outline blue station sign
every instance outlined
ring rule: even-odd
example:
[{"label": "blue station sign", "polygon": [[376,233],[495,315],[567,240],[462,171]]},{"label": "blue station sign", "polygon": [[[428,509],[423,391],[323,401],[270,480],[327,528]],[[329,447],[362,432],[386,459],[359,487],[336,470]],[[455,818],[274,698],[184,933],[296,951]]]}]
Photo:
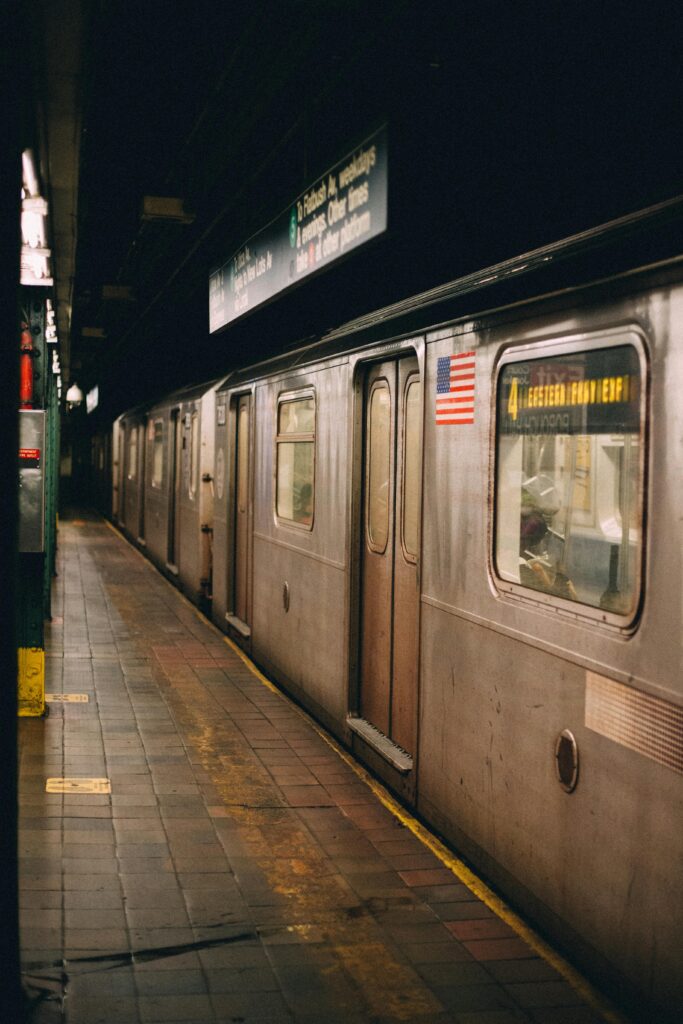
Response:
[{"label": "blue station sign", "polygon": [[300,195],[290,207],[254,236],[220,267],[211,273],[209,283],[209,317],[211,334],[225,326],[384,232],[387,225],[387,150],[386,127],[383,127],[327,172]]}]

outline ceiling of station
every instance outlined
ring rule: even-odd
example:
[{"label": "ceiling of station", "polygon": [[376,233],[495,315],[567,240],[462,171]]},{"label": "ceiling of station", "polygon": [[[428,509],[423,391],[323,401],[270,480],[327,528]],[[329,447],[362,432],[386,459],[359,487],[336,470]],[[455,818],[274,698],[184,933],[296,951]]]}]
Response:
[{"label": "ceiling of station", "polygon": [[[605,5],[511,5],[500,2],[435,4],[397,0],[393,5],[351,0],[308,0],[175,4],[154,0],[124,3],[73,4],[84,14],[81,43],[55,26],[50,95],[52,189],[55,199],[78,179],[77,216],[57,212],[53,223],[61,276],[56,286],[64,309],[73,304],[70,377],[86,390],[98,384],[103,409],[109,414],[172,387],[220,375],[362,313],[472,270],[679,193],[683,130],[679,110],[677,27],[652,9],[639,21]],[[389,140],[389,229],[384,239],[216,335],[208,334],[208,274],[377,126],[387,123]],[[182,200],[185,220],[142,219],[145,195]]]}]

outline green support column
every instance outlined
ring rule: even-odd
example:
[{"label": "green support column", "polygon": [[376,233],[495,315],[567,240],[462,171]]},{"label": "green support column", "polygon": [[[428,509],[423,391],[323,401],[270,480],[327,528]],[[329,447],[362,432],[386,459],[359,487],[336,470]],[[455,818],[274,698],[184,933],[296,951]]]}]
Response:
[{"label": "green support column", "polygon": [[46,314],[46,297],[43,289],[31,287],[22,289],[22,306],[23,316],[29,326],[33,347],[33,410],[45,410],[45,431],[42,441],[35,445],[40,449],[39,460],[43,475],[45,490],[43,529],[43,551],[37,550],[33,546],[19,554],[19,569],[17,603],[18,709],[19,716],[42,716],[45,712],[44,686],[45,681],[44,620],[49,611],[51,574],[49,567],[51,552],[51,526],[48,494],[52,460],[51,451],[49,397],[49,384],[52,376],[45,336]]},{"label": "green support column", "polygon": [[[51,591],[52,579],[56,573],[57,507],[57,493],[59,473],[59,409],[56,378],[49,368],[47,371],[46,422],[45,494],[45,559],[43,579],[43,605],[45,618],[51,618]],[[48,346],[48,358],[52,357]]]}]

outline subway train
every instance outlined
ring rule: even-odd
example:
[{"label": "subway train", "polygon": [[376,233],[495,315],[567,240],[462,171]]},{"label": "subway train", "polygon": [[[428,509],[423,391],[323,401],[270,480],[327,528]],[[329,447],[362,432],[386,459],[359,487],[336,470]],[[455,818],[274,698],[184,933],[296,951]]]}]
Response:
[{"label": "subway train", "polygon": [[135,544],[289,693],[598,981],[665,1020],[683,1007],[683,564],[683,266],[679,237],[683,200],[678,199],[602,226],[365,316],[288,353],[125,413],[94,447],[95,469],[112,477],[111,517]]}]

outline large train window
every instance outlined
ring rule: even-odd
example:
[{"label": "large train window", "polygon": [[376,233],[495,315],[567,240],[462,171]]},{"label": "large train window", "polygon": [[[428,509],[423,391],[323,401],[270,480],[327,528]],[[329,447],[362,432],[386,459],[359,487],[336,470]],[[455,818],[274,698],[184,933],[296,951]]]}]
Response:
[{"label": "large train window", "polygon": [[279,518],[310,529],[313,523],[314,497],[315,401],[314,395],[309,392],[300,396],[282,396],[278,399],[276,450],[276,510]]},{"label": "large train window", "polygon": [[152,480],[152,486],[157,488],[161,487],[163,478],[163,422],[160,420],[155,420],[153,426],[153,435]]},{"label": "large train window", "polygon": [[621,623],[634,617],[639,602],[642,549],[644,445],[643,359],[634,333],[589,344],[548,346],[521,355],[512,353],[502,360],[497,389],[497,448],[494,562],[498,577],[512,589],[520,586],[547,596],[546,600],[577,603],[597,610],[601,619]]}]

